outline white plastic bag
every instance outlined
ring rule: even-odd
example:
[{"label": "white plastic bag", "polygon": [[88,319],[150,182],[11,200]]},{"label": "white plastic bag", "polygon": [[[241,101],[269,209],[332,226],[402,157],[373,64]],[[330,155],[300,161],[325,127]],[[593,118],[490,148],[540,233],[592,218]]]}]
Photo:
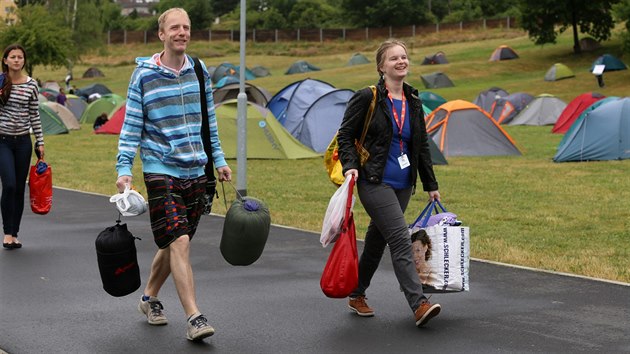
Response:
[{"label": "white plastic bag", "polygon": [[[344,220],[345,210],[348,198],[348,192],[351,178],[346,178],[344,182],[333,195],[330,200],[323,222],[321,235],[319,240],[324,248],[329,244],[335,242],[341,232],[341,228]],[[352,199],[352,204],[351,213],[356,198],[353,194]]]},{"label": "white plastic bag", "polygon": [[131,190],[129,184],[126,184],[124,192],[116,194],[110,197],[110,202],[114,203],[119,211],[123,216],[137,216],[142,214],[147,211],[147,204],[143,196],[134,190]]}]

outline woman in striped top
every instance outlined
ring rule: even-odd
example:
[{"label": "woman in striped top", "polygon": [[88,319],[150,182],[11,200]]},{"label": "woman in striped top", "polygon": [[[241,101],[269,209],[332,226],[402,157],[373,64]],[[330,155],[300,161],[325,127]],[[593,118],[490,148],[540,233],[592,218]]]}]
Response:
[{"label": "woman in striped top", "polygon": [[44,155],[44,141],[38,107],[38,86],[34,79],[22,73],[26,62],[26,53],[23,47],[17,44],[9,45],[4,51],[2,63],[2,82],[0,92],[0,180],[2,184],[2,193],[0,204],[4,234],[3,247],[7,249],[21,248],[22,244],[18,240],[18,233],[24,207],[24,196],[27,177],[31,158],[32,144],[30,133],[31,127],[35,136],[36,151],[42,159]]}]

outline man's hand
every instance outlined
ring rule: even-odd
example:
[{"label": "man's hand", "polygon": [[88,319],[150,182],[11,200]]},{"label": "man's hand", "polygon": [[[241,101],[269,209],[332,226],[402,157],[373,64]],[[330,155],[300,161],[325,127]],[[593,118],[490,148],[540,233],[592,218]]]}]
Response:
[{"label": "man's hand", "polygon": [[119,192],[120,193],[124,192],[125,188],[126,183],[127,184],[131,187],[132,183],[132,176],[125,175],[123,176],[118,177],[116,184],[117,188]]},{"label": "man's hand", "polygon": [[231,181],[232,176],[232,172],[228,165],[221,167],[217,168],[218,179],[220,182],[225,181]]}]

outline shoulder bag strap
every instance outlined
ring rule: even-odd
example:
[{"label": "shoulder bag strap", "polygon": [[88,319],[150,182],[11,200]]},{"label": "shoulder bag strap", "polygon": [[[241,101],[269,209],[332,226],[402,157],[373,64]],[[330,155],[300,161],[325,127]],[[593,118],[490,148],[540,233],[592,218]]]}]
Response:
[{"label": "shoulder bag strap", "polygon": [[210,131],[208,119],[208,114],[207,101],[205,89],[205,80],[201,64],[198,58],[194,57],[193,59],[195,72],[199,82],[201,110],[202,116],[201,134],[205,153],[208,157],[208,161],[205,167],[205,173],[209,180],[215,180],[213,159],[212,156],[212,146],[210,140]]},{"label": "shoulder bag strap", "polygon": [[372,85],[371,84],[370,88],[372,92],[372,98],[368,111],[366,115],[365,122],[363,128],[363,129],[359,143],[362,146],[366,136],[367,132],[368,129],[372,119],[376,104],[376,99],[377,95],[376,86]]}]

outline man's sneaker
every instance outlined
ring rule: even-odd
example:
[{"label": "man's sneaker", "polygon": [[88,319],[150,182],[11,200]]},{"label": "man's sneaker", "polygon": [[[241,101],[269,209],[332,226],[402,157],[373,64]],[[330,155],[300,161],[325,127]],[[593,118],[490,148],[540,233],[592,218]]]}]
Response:
[{"label": "man's sneaker", "polygon": [[415,316],[416,326],[420,327],[424,325],[432,318],[438,315],[441,310],[441,306],[438,304],[431,304],[428,300],[424,299],[421,303],[419,307],[415,310]]},{"label": "man's sneaker", "polygon": [[193,341],[199,341],[205,338],[213,335],[215,331],[213,327],[208,324],[205,316],[201,314],[188,321],[187,328],[187,339]]},{"label": "man's sneaker", "polygon": [[358,315],[364,317],[370,317],[374,316],[374,311],[367,304],[365,295],[355,297],[351,297],[349,300],[348,307],[352,310]]},{"label": "man's sneaker", "polygon": [[146,315],[148,323],[152,325],[166,325],[168,322],[166,317],[163,312],[163,306],[158,298],[153,296],[150,296],[149,300],[145,301],[141,299],[138,308],[139,312]]}]

